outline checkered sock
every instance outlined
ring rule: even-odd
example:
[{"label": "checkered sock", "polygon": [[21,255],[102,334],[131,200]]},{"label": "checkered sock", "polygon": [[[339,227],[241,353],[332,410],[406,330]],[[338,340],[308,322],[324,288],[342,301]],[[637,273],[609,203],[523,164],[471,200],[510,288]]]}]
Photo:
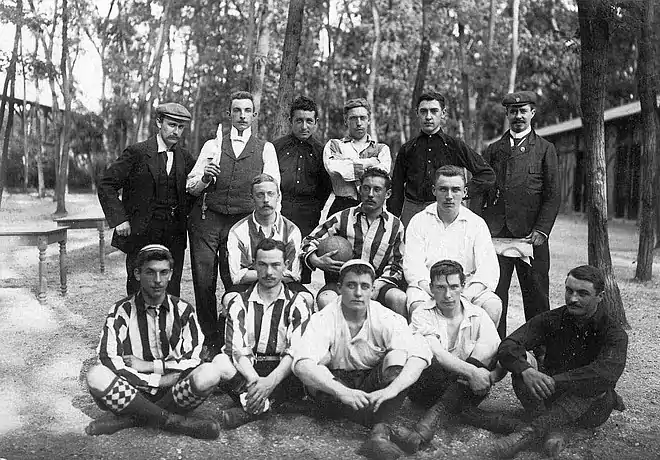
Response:
[{"label": "checkered sock", "polygon": [[133,417],[138,425],[145,425],[147,424],[160,426],[167,423],[169,413],[147,399],[134,387],[127,382],[124,378],[117,376],[104,392],[95,396],[105,404],[108,409],[117,415]]},{"label": "checkered sock", "polygon": [[177,382],[170,390],[172,397],[172,401],[176,408],[175,412],[187,412],[196,408],[206,400],[210,393],[210,391],[204,393],[195,387],[193,379],[189,376]]}]

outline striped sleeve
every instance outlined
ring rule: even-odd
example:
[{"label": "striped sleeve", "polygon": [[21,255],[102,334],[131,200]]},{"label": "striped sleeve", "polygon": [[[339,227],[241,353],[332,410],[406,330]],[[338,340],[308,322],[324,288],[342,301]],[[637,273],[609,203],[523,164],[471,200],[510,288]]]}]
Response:
[{"label": "striped sleeve", "polygon": [[306,328],[310,318],[310,313],[306,303],[300,295],[296,295],[289,311],[289,315],[287,319],[288,323],[286,334],[286,348],[283,353],[293,357],[292,349],[298,344]]},{"label": "striped sleeve", "polygon": [[247,309],[244,304],[242,296],[236,295],[230,302],[228,306],[228,317],[225,326],[225,342],[224,351],[233,361],[242,356],[253,357],[253,352],[249,341],[246,324],[247,318]]},{"label": "striped sleeve", "polygon": [[198,366],[201,362],[199,357],[203,346],[204,337],[199,326],[195,308],[190,304],[179,299],[172,307],[174,314],[171,339],[172,352],[169,357],[165,360],[165,369],[170,370],[183,371]]},{"label": "striped sleeve", "polygon": [[245,230],[244,218],[230,229],[227,242],[228,264],[232,283],[239,284],[252,265],[252,258],[250,253],[249,238],[245,239],[241,239],[238,233]]},{"label": "striped sleeve", "polygon": [[132,368],[126,366],[123,360],[123,356],[133,354],[131,346],[131,339],[129,336],[129,326],[131,322],[131,314],[135,307],[129,299],[115,304],[110,310],[107,317],[101,334],[101,338],[97,349],[100,362],[118,375],[125,378],[132,385],[140,388],[147,387],[157,387],[160,380],[160,375],[143,373],[139,372]]},{"label": "striped sleeve", "polygon": [[286,259],[288,262],[288,266],[284,272],[284,276],[288,276],[295,281],[300,281],[301,277],[301,263],[300,258],[301,254],[302,238],[299,228],[291,222],[287,222],[284,224],[290,226],[287,232],[288,236],[286,243]]},{"label": "striped sleeve", "polygon": [[392,219],[393,227],[388,239],[384,239],[383,243],[387,244],[387,248],[386,252],[387,256],[386,264],[379,279],[386,282],[397,285],[403,280],[404,231],[403,226],[399,219],[390,214],[389,218]]},{"label": "striped sleeve", "polygon": [[306,266],[312,270],[315,269],[308,263],[309,256],[317,250],[320,240],[328,236],[337,234],[340,221],[341,211],[333,215],[323,223],[318,225],[311,233],[302,240],[301,257]]}]

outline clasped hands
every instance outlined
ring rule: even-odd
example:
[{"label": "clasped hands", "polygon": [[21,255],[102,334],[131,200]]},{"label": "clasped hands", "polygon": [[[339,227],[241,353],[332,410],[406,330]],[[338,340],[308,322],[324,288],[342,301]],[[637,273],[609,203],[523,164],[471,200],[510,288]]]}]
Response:
[{"label": "clasped hands", "polygon": [[354,410],[362,410],[370,407],[373,412],[377,412],[381,405],[385,402],[394,398],[398,395],[398,391],[389,387],[368,393],[361,390],[346,387],[342,392],[337,395],[338,399],[344,404],[350,407]]}]

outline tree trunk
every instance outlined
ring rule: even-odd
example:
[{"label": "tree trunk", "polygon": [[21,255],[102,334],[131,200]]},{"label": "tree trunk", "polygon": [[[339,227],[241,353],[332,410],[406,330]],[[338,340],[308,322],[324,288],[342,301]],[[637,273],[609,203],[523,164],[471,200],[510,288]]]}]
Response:
[{"label": "tree trunk", "polygon": [[654,0],[645,0],[641,6],[641,31],[638,46],[637,84],[641,107],[642,129],[643,135],[640,164],[641,168],[640,189],[641,202],[640,217],[639,243],[635,278],[640,281],[647,281],[652,279],[653,253],[655,238],[654,232],[655,210],[654,202],[655,160],[657,153],[657,108],[656,93],[654,84],[655,68],[655,58],[653,48],[653,36]]},{"label": "tree trunk", "polygon": [[54,216],[67,216],[66,203],[66,197],[68,177],[69,149],[70,142],[69,135],[71,120],[72,80],[70,80],[68,64],[70,43],[68,38],[69,16],[68,0],[63,0],[62,5],[62,48],[60,64],[60,71],[62,82],[62,92],[64,103],[64,109],[62,119],[62,128],[60,138],[60,147],[59,164],[55,194],[57,205]]},{"label": "tree trunk", "polygon": [[[16,6],[17,18],[12,54],[10,60],[7,70],[5,84],[3,90],[3,99],[0,107],[0,111],[4,116],[5,104],[7,97],[7,91],[9,88],[9,96],[7,122],[5,128],[1,160],[0,163],[0,206],[1,208],[3,194],[6,183],[7,175],[9,148],[9,143],[12,133],[14,113],[15,79],[16,69],[16,65],[18,57],[18,45],[21,39],[21,34],[22,24],[19,18],[23,18],[22,5],[22,0],[17,0]],[[2,120],[0,117],[0,129]]]},{"label": "tree trunk", "polygon": [[248,21],[246,37],[247,44],[246,49],[246,66],[247,72],[245,74],[244,89],[247,91],[251,91],[253,86],[253,81],[252,79],[253,75],[251,71],[254,67],[254,62],[256,50],[256,37],[258,30],[256,20],[256,0],[248,0]]},{"label": "tree trunk", "polygon": [[[517,65],[520,52],[519,49],[519,20],[520,0],[512,0],[512,34],[511,57],[511,65],[509,74],[508,93],[515,91],[517,70]],[[504,131],[509,130],[508,119],[506,116],[504,122]]]},{"label": "tree trunk", "polygon": [[[268,58],[270,41],[270,27],[273,15],[272,10],[272,0],[267,0],[263,6],[261,17],[259,35],[257,46],[254,57],[252,77],[252,93],[254,101],[254,108],[257,114],[260,110],[266,66]],[[252,127],[253,133],[259,133],[259,118],[255,117]]]},{"label": "tree trunk", "polygon": [[157,37],[156,43],[151,53],[148,69],[143,73],[139,88],[138,103],[138,112],[136,121],[134,139],[129,142],[145,140],[149,135],[150,131],[151,115],[153,102],[158,94],[159,90],[160,70],[166,43],[169,37],[169,30],[172,20],[172,0],[167,0],[164,4],[164,8]]},{"label": "tree trunk", "polygon": [[286,32],[285,34],[280,73],[280,77],[278,91],[277,106],[273,139],[277,139],[286,134],[289,129],[288,118],[294,91],[295,78],[299,57],[299,51],[301,44],[302,25],[304,13],[305,0],[290,0]]},{"label": "tree trunk", "polygon": [[[475,149],[477,153],[481,153],[483,149],[483,127],[487,109],[486,110],[487,95],[490,94],[492,86],[491,82],[491,78],[484,78],[481,84],[477,90],[477,104],[475,144]],[[488,33],[487,45],[485,54],[483,67],[488,77],[491,73],[492,52],[494,41],[497,12],[496,4],[495,0],[490,0],[489,14]]]},{"label": "tree trunk", "polygon": [[27,81],[26,83],[27,78],[24,55],[23,46],[24,41],[21,35],[21,53],[20,51],[22,69],[23,83],[22,123],[23,133],[24,168],[24,181],[23,183],[24,193],[28,193],[29,181],[29,138],[28,140],[29,132],[27,106]]},{"label": "tree trunk", "polygon": [[411,120],[415,120],[413,125],[416,130],[420,129],[419,123],[417,117],[417,101],[424,89],[426,76],[431,53],[431,48],[429,20],[429,16],[433,0],[422,0],[422,21],[421,38],[420,53],[410,106],[409,114]]},{"label": "tree trunk", "polygon": [[472,143],[472,116],[470,106],[470,88],[468,71],[467,66],[467,40],[465,36],[465,24],[459,19],[458,28],[459,58],[459,66],[461,74],[461,84],[463,95],[463,105],[464,109],[463,114],[464,141],[469,144]]},{"label": "tree trunk", "polygon": [[377,88],[378,69],[380,64],[380,52],[381,36],[380,17],[378,9],[377,0],[371,0],[371,7],[374,25],[374,42],[372,48],[370,70],[367,89],[367,101],[371,108],[370,134],[373,140],[377,142],[377,112],[374,101]]},{"label": "tree trunk", "polygon": [[606,86],[606,77],[609,73],[608,62],[610,43],[609,24],[607,20],[608,13],[602,3],[585,0],[577,0],[581,42],[581,106],[587,160],[588,214],[588,262],[602,270],[606,279],[606,287],[603,303],[611,317],[623,325],[628,326],[618,286],[614,277],[609,244],[607,214],[607,201],[604,114],[604,109]]},{"label": "tree trunk", "polygon": [[202,111],[204,90],[206,85],[207,75],[202,75],[199,80],[195,97],[193,116],[193,121],[191,145],[191,152],[193,152],[193,156],[197,157],[201,149],[200,146],[200,135],[201,115]]}]

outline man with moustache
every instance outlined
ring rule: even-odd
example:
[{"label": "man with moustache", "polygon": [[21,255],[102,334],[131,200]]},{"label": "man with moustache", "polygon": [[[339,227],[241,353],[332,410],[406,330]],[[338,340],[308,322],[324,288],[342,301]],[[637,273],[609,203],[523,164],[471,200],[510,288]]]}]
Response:
[{"label": "man with moustache", "polygon": [[[625,406],[615,391],[615,386],[625,367],[627,355],[628,337],[621,325],[611,318],[602,303],[605,293],[605,279],[601,270],[588,264],[570,270],[565,281],[565,305],[535,316],[500,343],[497,356],[501,365],[512,373],[513,387],[531,422],[513,433],[496,441],[491,451],[497,458],[510,458],[538,441],[542,441],[546,455],[556,458],[565,445],[567,430],[574,425],[591,429],[601,425],[608,419],[613,409],[624,410]],[[544,346],[548,350],[542,362],[537,360],[529,351]]]},{"label": "man with moustache", "polygon": [[531,90],[507,94],[502,101],[511,128],[500,139],[488,146],[482,155],[496,173],[496,184],[486,194],[481,214],[488,226],[493,237],[522,240],[533,246],[533,257],[531,263],[519,257],[510,257],[499,254],[500,278],[495,292],[502,300],[502,316],[498,329],[501,338],[505,338],[508,303],[508,293],[514,267],[520,283],[526,321],[549,309],[549,277],[550,257],[548,239],[556,218],[560,204],[557,154],[554,146],[536,134],[530,124],[536,112],[536,95]]},{"label": "man with moustache", "polygon": [[140,249],[147,244],[156,243],[166,246],[174,256],[174,265],[167,292],[179,296],[185,250],[187,243],[186,232],[189,198],[186,192],[186,177],[193,167],[194,160],[180,144],[181,135],[191,119],[189,111],[178,103],[164,103],[156,108],[156,125],[158,129],[156,135],[142,142],[127,147],[119,158],[109,165],[103,174],[98,187],[98,197],[109,226],[114,229],[112,245],[126,254],[126,270],[127,274],[126,289],[128,296],[135,293],[141,288],[134,274],[135,260]]},{"label": "man with moustache", "polygon": [[334,200],[329,210],[328,215],[359,204],[359,189],[361,177],[367,167],[378,167],[389,173],[391,169],[391,156],[389,147],[372,139],[368,132],[370,122],[371,108],[367,101],[363,98],[357,98],[346,101],[343,108],[344,122],[348,129],[348,136],[341,139],[331,139],[326,144],[323,153],[323,159],[324,165],[331,179],[334,196]]},{"label": "man with moustache", "polygon": [[230,300],[229,293],[243,292],[250,288],[258,278],[258,273],[256,269],[256,248],[263,239],[269,238],[281,241],[285,244],[285,264],[282,279],[289,289],[301,295],[311,311],[313,307],[313,298],[310,292],[300,283],[301,269],[300,258],[301,236],[300,231],[296,225],[277,211],[277,207],[280,200],[278,185],[272,176],[265,174],[261,174],[253,178],[251,194],[255,211],[238,222],[230,229],[227,246],[228,250],[228,261],[230,273],[234,286],[230,288],[224,296],[222,301],[226,308]]},{"label": "man with moustache", "polygon": [[443,132],[441,125],[447,115],[445,97],[436,91],[428,91],[420,95],[417,102],[417,115],[422,131],[414,138],[402,145],[397,156],[392,175],[392,195],[388,202],[388,208],[394,215],[399,216],[406,227],[414,215],[435,202],[432,190],[436,170],[441,166],[452,165],[467,169],[473,175],[467,186],[470,198],[479,198],[484,191],[492,186],[495,179],[493,171],[480,155],[462,141]]},{"label": "man with moustache", "polygon": [[491,239],[488,228],[483,220],[461,204],[466,194],[465,178],[463,169],[456,166],[442,166],[436,171],[433,192],[436,198],[436,203],[430,205],[412,218],[406,232],[406,248],[403,264],[404,274],[409,286],[407,292],[408,308],[411,316],[416,308],[433,298],[429,275],[429,269],[437,262],[444,259],[455,260],[464,268],[466,279],[462,294],[468,301],[484,310],[496,326],[500,319],[502,304],[499,298],[493,291],[497,285],[499,270],[496,252]]},{"label": "man with moustache", "polygon": [[232,126],[229,134],[223,136],[221,124],[215,138],[205,143],[186,183],[189,194],[198,197],[190,213],[189,222],[191,253],[191,263],[197,310],[206,341],[202,356],[206,361],[219,352],[223,344],[224,317],[218,318],[216,292],[218,268],[225,290],[232,286],[227,259],[227,240],[229,231],[234,224],[252,212],[251,187],[250,180],[258,174],[265,173],[280,181],[279,168],[275,150],[271,143],[261,140],[252,133],[251,125],[257,114],[254,110],[253,95],[244,91],[237,91],[230,96],[230,108],[227,114],[231,118]]}]

